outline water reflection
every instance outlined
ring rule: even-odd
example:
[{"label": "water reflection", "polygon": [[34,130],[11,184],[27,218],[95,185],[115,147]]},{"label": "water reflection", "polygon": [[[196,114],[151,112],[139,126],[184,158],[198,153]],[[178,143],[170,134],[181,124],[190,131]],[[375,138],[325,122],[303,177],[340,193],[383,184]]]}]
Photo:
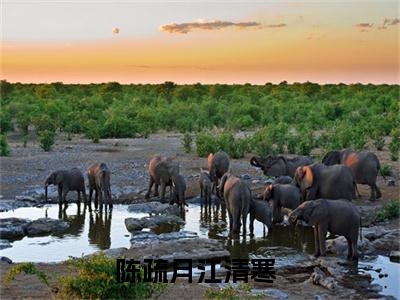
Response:
[{"label": "water reflection", "polygon": [[110,248],[111,242],[111,233],[112,209],[107,210],[109,211],[105,210],[104,213],[101,209],[99,212],[95,213],[89,212],[89,232],[88,234],[89,242],[98,246],[102,250]]}]

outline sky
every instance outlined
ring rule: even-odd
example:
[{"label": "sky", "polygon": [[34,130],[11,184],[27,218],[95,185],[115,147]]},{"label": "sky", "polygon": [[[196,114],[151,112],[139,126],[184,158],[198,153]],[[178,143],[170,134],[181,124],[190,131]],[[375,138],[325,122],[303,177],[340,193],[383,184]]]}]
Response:
[{"label": "sky", "polygon": [[0,78],[13,82],[34,82],[92,83],[115,81],[123,83],[158,83],[170,80],[180,84],[191,83],[242,83],[263,84],[267,82],[302,82],[309,81],[321,83],[399,83],[399,2],[386,0],[354,1],[313,0],[303,1],[226,1],[192,1],[76,0],[1,0],[1,36],[0,53],[1,65]]}]

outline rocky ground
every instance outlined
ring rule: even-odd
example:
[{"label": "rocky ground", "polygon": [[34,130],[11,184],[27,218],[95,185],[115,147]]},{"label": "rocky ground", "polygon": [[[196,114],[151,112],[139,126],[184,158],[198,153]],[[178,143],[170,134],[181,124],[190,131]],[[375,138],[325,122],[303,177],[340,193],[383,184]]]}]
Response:
[{"label": "rocky ground", "polygon": [[[106,162],[112,171],[112,192],[116,202],[130,204],[143,202],[148,181],[147,166],[149,159],[156,154],[171,156],[180,163],[181,172],[186,178],[188,187],[187,198],[199,195],[198,179],[199,169],[207,166],[207,158],[198,158],[195,153],[187,154],[183,153],[179,134],[155,134],[146,139],[117,139],[103,140],[98,145],[74,136],[71,142],[61,137],[52,152],[43,152],[34,141],[28,142],[28,147],[24,148],[15,136],[10,138],[12,153],[11,157],[1,158],[1,190],[0,209],[6,210],[43,203],[43,182],[51,171],[65,168],[78,167],[85,171],[90,164],[101,161]],[[348,263],[341,258],[347,247],[342,237],[329,241],[327,246],[330,252],[339,255],[321,259],[310,259],[306,262],[295,266],[280,268],[277,272],[277,278],[272,286],[253,284],[251,294],[262,293],[265,298],[313,298],[318,295],[321,299],[378,297],[378,288],[370,284],[371,278],[367,275],[343,275],[348,273],[342,265]],[[383,178],[379,177],[378,184],[382,189],[383,198],[375,202],[369,202],[369,187],[358,186],[363,198],[355,202],[361,212],[363,219],[364,242],[360,244],[360,249],[366,254],[380,254],[388,256],[392,250],[399,250],[399,227],[398,220],[375,224],[374,217],[376,212],[386,201],[399,198],[399,165],[389,160],[387,151],[377,152],[382,164],[392,165],[395,186],[389,186]],[[133,235],[134,243],[141,247],[124,248],[107,250],[107,254],[113,256],[125,255],[134,258],[140,258],[151,253],[169,260],[177,253],[185,253],[198,258],[225,257],[229,252],[213,240],[201,241],[203,248],[198,250],[199,239],[195,234],[188,232],[154,236],[150,232]],[[26,275],[19,277],[9,285],[2,287],[2,294],[12,298],[29,297],[42,298],[55,297],[55,292],[32,276]],[[66,225],[52,220],[31,222],[29,221],[7,220],[9,227],[2,219],[2,229],[18,226],[19,234],[26,235],[38,235],[63,229]],[[265,182],[265,178],[261,171],[250,166],[249,157],[232,161],[232,169],[234,173],[249,181],[256,196],[261,195]],[[202,298],[206,290],[210,288],[218,289],[222,286],[191,284],[189,289],[186,282],[181,284],[170,285],[159,299],[195,299]],[[151,218],[127,220],[130,231],[134,232],[155,226],[160,222],[178,224],[182,221],[172,212],[167,213],[163,220]],[[65,264],[37,264],[40,269],[58,276],[66,273]],[[2,277],[12,265],[2,261],[0,271]],[[7,246],[7,240],[0,240],[0,247]],[[74,192],[69,194],[71,202],[75,197]],[[1,236],[8,232],[0,229]],[[161,209],[156,205],[150,209]],[[55,196],[55,190],[48,195]],[[57,201],[56,196],[49,201]]]}]

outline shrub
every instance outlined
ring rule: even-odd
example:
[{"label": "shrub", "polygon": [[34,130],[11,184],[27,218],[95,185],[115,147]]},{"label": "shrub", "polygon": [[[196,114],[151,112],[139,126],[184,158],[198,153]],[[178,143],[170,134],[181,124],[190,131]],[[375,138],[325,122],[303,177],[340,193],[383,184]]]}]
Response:
[{"label": "shrub", "polygon": [[33,275],[37,276],[39,279],[47,285],[49,285],[48,282],[48,278],[46,274],[38,269],[36,267],[32,262],[24,262],[26,263],[21,263],[15,266],[9,270],[6,274],[4,278],[5,282],[8,283],[15,279],[15,277],[21,273]]},{"label": "shrub", "polygon": [[375,130],[372,134],[373,143],[376,149],[379,151],[383,150],[385,143],[384,137],[382,132]]},{"label": "shrub", "polygon": [[51,150],[55,142],[55,132],[50,130],[45,130],[38,133],[40,146],[43,150],[47,152]]},{"label": "shrub", "polygon": [[[63,276],[59,280],[61,295],[67,298],[100,299],[142,299],[150,297],[155,292],[161,291],[165,285],[162,283],[154,283],[134,282],[136,283],[125,282],[119,283],[116,278],[117,268],[115,259],[109,258],[102,254],[92,256],[88,258],[70,258],[67,262],[70,266],[78,269],[78,275]],[[140,277],[143,278],[144,269],[140,267]]]},{"label": "shrub", "polygon": [[9,112],[3,109],[0,112],[0,133],[5,133],[13,129],[13,127],[11,115]]},{"label": "shrub", "polygon": [[193,140],[193,138],[191,134],[187,132],[183,135],[182,142],[183,148],[185,153],[190,153],[192,149],[191,148]]},{"label": "shrub", "polygon": [[207,157],[209,153],[214,153],[218,150],[218,146],[214,137],[211,133],[207,132],[201,132],[197,134],[195,144],[196,142],[196,151],[198,156],[201,157]]},{"label": "shrub", "polygon": [[397,128],[396,128],[391,131],[391,137],[392,139],[389,145],[389,149],[391,158],[392,161],[396,161],[399,159],[400,141],[400,130]]},{"label": "shrub", "polygon": [[8,144],[7,135],[5,134],[0,134],[0,155],[3,156],[8,156],[10,153],[10,149]]},{"label": "shrub", "polygon": [[264,127],[260,129],[252,136],[251,143],[252,148],[255,152],[257,155],[264,156],[270,154],[275,154],[275,150],[273,146],[273,139],[267,127]]},{"label": "shrub", "polygon": [[93,143],[99,143],[100,137],[100,130],[99,126],[95,120],[89,120],[86,122],[86,126],[85,133],[88,138],[92,140]]},{"label": "shrub", "polygon": [[28,140],[28,136],[29,138],[28,134],[24,134],[23,133],[22,138],[23,147],[26,148],[27,146]]},{"label": "shrub", "polygon": [[391,219],[398,218],[400,215],[400,201],[398,200],[391,200],[384,204],[384,205],[376,214],[376,218],[375,216],[376,221],[383,221],[386,219]]},{"label": "shrub", "polygon": [[390,176],[392,173],[392,167],[390,165],[386,164],[385,164],[383,165],[382,166],[380,172],[382,176]]},{"label": "shrub", "polygon": [[306,132],[300,133],[297,148],[297,154],[304,155],[310,155],[315,146],[315,142],[314,139],[313,134],[310,130],[309,132]]}]

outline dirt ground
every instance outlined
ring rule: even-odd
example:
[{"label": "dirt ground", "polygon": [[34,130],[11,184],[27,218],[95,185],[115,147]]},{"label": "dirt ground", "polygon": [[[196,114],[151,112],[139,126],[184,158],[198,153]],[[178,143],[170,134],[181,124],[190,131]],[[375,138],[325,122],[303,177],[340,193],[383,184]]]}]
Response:
[{"label": "dirt ground", "polygon": [[[10,157],[1,157],[0,200],[12,199],[33,189],[41,188],[45,179],[51,171],[75,167],[85,171],[90,164],[97,162],[106,162],[112,171],[112,185],[120,190],[127,192],[120,198],[125,198],[124,202],[135,202],[139,199],[143,199],[144,192],[147,188],[148,180],[147,168],[149,159],[156,154],[174,157],[180,164],[181,173],[186,177],[188,189],[187,198],[199,195],[198,177],[199,169],[207,167],[207,159],[198,157],[195,153],[185,154],[182,147],[180,134],[162,133],[152,135],[148,138],[128,139],[113,139],[103,140],[98,144],[94,144],[87,140],[80,137],[73,137],[72,141],[68,141],[65,136],[59,137],[53,151],[45,152],[40,149],[37,143],[30,140],[27,147],[23,147],[17,136],[10,136],[9,140],[12,151]],[[388,186],[383,177],[379,176],[378,183],[384,196],[376,202],[369,202],[369,187],[359,185],[359,190],[363,197],[355,203],[369,214],[373,214],[378,209],[388,200],[399,198],[399,164],[391,161],[387,150],[376,152],[382,165],[387,164],[391,166],[393,171],[392,177],[395,181],[396,186]],[[39,298],[56,298],[57,294],[33,276],[27,275],[21,275],[8,285],[1,285],[1,295],[2,299]],[[307,286],[298,279],[302,277],[309,276],[308,272],[279,275],[273,288],[284,290],[293,298],[312,298],[318,294],[328,299],[334,297],[323,288],[313,285]],[[183,283],[169,286],[157,299],[201,299],[208,287],[204,285]],[[231,160],[232,172],[237,175],[249,174],[253,180],[252,188],[256,196],[261,195],[263,188],[263,183],[259,181],[265,178],[262,172],[249,164],[250,154],[242,159]],[[64,264],[38,264],[39,268],[56,277],[69,272]],[[1,262],[0,274],[2,278],[11,265]],[[342,290],[337,296],[347,298],[354,290]]]}]

